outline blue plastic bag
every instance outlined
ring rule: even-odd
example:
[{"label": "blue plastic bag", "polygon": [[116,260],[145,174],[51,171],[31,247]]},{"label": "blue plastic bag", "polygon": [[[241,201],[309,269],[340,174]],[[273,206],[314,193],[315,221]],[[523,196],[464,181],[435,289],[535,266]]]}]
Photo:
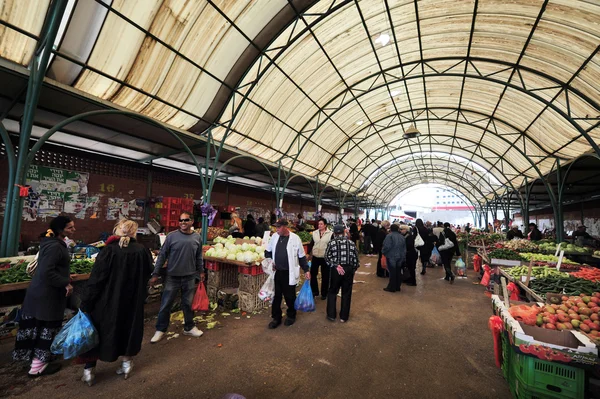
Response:
[{"label": "blue plastic bag", "polygon": [[98,334],[91,321],[88,315],[81,311],[79,311],[59,332],[56,336],[51,347],[51,352],[55,354],[62,354],[65,359],[70,359],[87,352],[97,346],[99,342]]},{"label": "blue plastic bag", "polygon": [[316,310],[316,306],[315,304],[313,295],[309,280],[306,280],[303,285],[296,300],[294,305],[295,309],[300,311],[307,312],[312,312]]},{"label": "blue plastic bag", "polygon": [[442,263],[441,256],[437,248],[435,246],[432,251],[432,253],[430,257],[430,263],[435,264],[440,264]]}]

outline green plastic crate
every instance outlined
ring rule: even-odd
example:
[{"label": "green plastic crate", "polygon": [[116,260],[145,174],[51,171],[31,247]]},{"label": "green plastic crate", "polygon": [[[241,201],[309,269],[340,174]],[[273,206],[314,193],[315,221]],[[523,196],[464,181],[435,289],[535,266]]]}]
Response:
[{"label": "green plastic crate", "polygon": [[510,368],[510,361],[512,354],[513,350],[510,345],[506,331],[501,333],[502,357],[502,363],[501,367],[505,379],[508,380],[509,376]]},{"label": "green plastic crate", "polygon": [[540,399],[547,398],[551,399],[578,398],[583,398],[585,390],[585,370],[583,369],[547,361],[524,355],[511,351],[510,367],[509,384],[516,398],[522,399]]}]

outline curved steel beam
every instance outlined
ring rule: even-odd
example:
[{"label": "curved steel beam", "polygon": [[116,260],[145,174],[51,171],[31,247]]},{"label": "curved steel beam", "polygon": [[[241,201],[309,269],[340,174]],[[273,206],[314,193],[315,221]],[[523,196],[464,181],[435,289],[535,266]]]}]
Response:
[{"label": "curved steel beam", "polygon": [[264,167],[273,182],[274,186],[276,185],[275,179],[274,178],[267,166],[262,161],[262,160],[255,156],[251,155],[238,155],[229,159],[225,162],[219,167],[215,176],[214,180],[210,182],[209,186],[209,190],[213,191],[212,190],[214,183],[218,178],[221,173],[222,169],[232,161],[236,159],[243,158],[249,158],[254,160]]}]

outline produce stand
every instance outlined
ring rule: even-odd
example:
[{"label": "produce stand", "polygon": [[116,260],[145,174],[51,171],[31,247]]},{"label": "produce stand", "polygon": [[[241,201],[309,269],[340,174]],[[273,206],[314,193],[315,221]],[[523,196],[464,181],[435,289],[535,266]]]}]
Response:
[{"label": "produce stand", "polygon": [[[28,280],[30,281],[18,282],[20,283],[4,284],[0,285],[0,292],[7,292],[11,291],[27,289],[32,281]],[[90,275],[89,273],[87,274],[81,274],[71,275],[72,282],[84,281],[89,279]]]}]

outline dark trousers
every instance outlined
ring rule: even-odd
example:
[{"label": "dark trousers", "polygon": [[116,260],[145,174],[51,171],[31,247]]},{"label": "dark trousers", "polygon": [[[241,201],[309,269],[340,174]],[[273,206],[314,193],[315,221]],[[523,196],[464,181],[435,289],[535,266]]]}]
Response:
[{"label": "dark trousers", "polygon": [[285,298],[287,306],[286,316],[291,319],[296,319],[296,311],[294,305],[296,298],[296,285],[289,285],[289,270],[276,270],[274,279],[275,285],[275,291],[272,306],[272,318],[277,321],[282,321],[282,310],[281,308],[282,298]]},{"label": "dark trousers", "polygon": [[367,235],[365,235],[364,238],[364,244],[363,253],[366,254],[371,254],[372,252],[371,241],[371,237]]},{"label": "dark trousers", "polygon": [[166,332],[169,326],[172,307],[177,295],[181,292],[181,307],[184,317],[184,327],[185,331],[191,330],[195,325],[193,320],[194,314],[191,308],[192,303],[195,292],[195,274],[188,276],[167,276],[162,294],[161,304],[157,320],[156,329],[158,331]]},{"label": "dark trousers", "polygon": [[[330,267],[326,263],[325,258],[317,257],[313,256],[311,262],[311,288],[314,296],[319,296],[319,292],[320,292],[322,296],[326,296],[329,288],[330,274]],[[319,267],[321,267],[321,290],[319,291],[318,278]]]},{"label": "dark trousers", "polygon": [[349,317],[351,301],[353,280],[354,280],[354,271],[352,267],[344,266],[345,275],[341,275],[338,273],[337,268],[332,268],[331,273],[331,282],[328,295],[327,304],[327,317],[332,318],[336,318],[337,314],[336,306],[337,300],[337,295],[341,287],[342,296],[341,300],[340,319],[347,321]]},{"label": "dark trousers", "polygon": [[445,271],[446,275],[444,278],[449,279],[454,276],[451,267],[452,257],[453,259],[452,251],[455,249],[451,248],[453,249],[449,250],[440,251],[440,253]]},{"label": "dark trousers", "polygon": [[387,288],[392,291],[400,291],[401,287],[402,277],[402,264],[403,260],[401,259],[387,258],[387,266],[389,274],[389,282]]},{"label": "dark trousers", "polygon": [[417,259],[416,254],[413,258],[407,257],[405,265],[409,275],[407,280],[406,281],[407,284],[416,284],[416,267]]},{"label": "dark trousers", "polygon": [[376,275],[379,277],[386,277],[389,275],[387,270],[382,267],[382,262],[381,264],[382,258],[382,254],[383,253],[379,252],[377,266],[377,270]]}]

